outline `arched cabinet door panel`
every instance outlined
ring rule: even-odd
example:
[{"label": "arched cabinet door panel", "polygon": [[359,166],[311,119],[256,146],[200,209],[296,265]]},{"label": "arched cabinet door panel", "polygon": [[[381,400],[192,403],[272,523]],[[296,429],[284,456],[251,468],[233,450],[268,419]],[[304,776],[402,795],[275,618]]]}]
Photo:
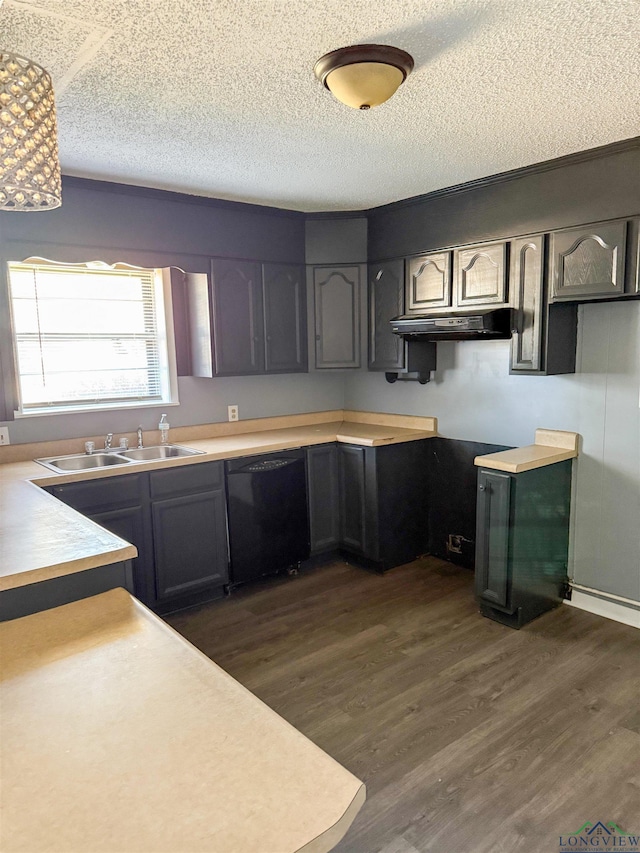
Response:
[{"label": "arched cabinet door panel", "polygon": [[425,313],[434,308],[451,306],[451,251],[424,254],[409,259],[407,265],[406,298],[406,313]]},{"label": "arched cabinet door panel", "polygon": [[624,276],[627,229],[627,221],[616,221],[558,231],[551,234],[552,287],[551,294],[553,301],[614,297],[623,295],[625,290]]},{"label": "arched cabinet door panel", "polygon": [[358,265],[345,266],[313,266],[313,278],[315,305],[316,369],[360,368],[360,269]]},{"label": "arched cabinet door panel", "polygon": [[454,253],[455,307],[472,308],[476,306],[494,306],[507,304],[507,241],[457,249]]},{"label": "arched cabinet door panel", "polygon": [[404,260],[399,259],[369,265],[369,371],[396,371],[405,369],[405,345],[403,339],[393,333],[391,329],[390,321],[404,312]]}]

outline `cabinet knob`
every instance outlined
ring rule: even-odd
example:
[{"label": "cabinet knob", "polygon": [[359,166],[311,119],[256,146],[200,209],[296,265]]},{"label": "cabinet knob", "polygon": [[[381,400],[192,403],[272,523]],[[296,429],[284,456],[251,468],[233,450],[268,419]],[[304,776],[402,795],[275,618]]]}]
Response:
[{"label": "cabinet knob", "polygon": [[478,488],[480,489],[478,490],[482,492],[486,491],[486,487],[484,484],[480,484]]}]

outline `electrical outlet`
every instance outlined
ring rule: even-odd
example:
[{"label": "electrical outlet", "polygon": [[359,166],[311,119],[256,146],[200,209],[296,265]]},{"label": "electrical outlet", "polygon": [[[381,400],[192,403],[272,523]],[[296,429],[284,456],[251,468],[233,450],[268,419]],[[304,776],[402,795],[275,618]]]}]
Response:
[{"label": "electrical outlet", "polygon": [[0,427],[0,446],[5,445],[10,445],[9,429],[8,427]]},{"label": "electrical outlet", "polygon": [[228,421],[232,422],[239,420],[239,408],[237,404],[228,406]]}]

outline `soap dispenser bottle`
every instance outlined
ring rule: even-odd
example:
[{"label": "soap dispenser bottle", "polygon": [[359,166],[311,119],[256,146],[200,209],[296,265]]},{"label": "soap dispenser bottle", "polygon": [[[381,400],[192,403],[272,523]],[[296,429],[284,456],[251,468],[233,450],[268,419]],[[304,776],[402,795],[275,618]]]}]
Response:
[{"label": "soap dispenser bottle", "polygon": [[166,421],[167,415],[162,413],[161,419],[158,425],[158,428],[160,431],[161,436],[160,441],[161,445],[169,445],[169,434],[170,424]]}]

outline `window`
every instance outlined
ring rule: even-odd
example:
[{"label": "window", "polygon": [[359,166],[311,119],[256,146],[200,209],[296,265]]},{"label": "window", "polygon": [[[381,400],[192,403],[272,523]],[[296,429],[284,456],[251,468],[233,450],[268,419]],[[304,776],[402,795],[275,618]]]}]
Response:
[{"label": "window", "polygon": [[161,270],[140,269],[119,264],[112,267],[101,263],[64,265],[31,259],[22,263],[9,263],[8,270],[20,415],[24,415],[143,405],[162,405],[176,401],[175,356],[167,331],[171,324],[170,310],[165,314],[165,305],[171,306]]}]

